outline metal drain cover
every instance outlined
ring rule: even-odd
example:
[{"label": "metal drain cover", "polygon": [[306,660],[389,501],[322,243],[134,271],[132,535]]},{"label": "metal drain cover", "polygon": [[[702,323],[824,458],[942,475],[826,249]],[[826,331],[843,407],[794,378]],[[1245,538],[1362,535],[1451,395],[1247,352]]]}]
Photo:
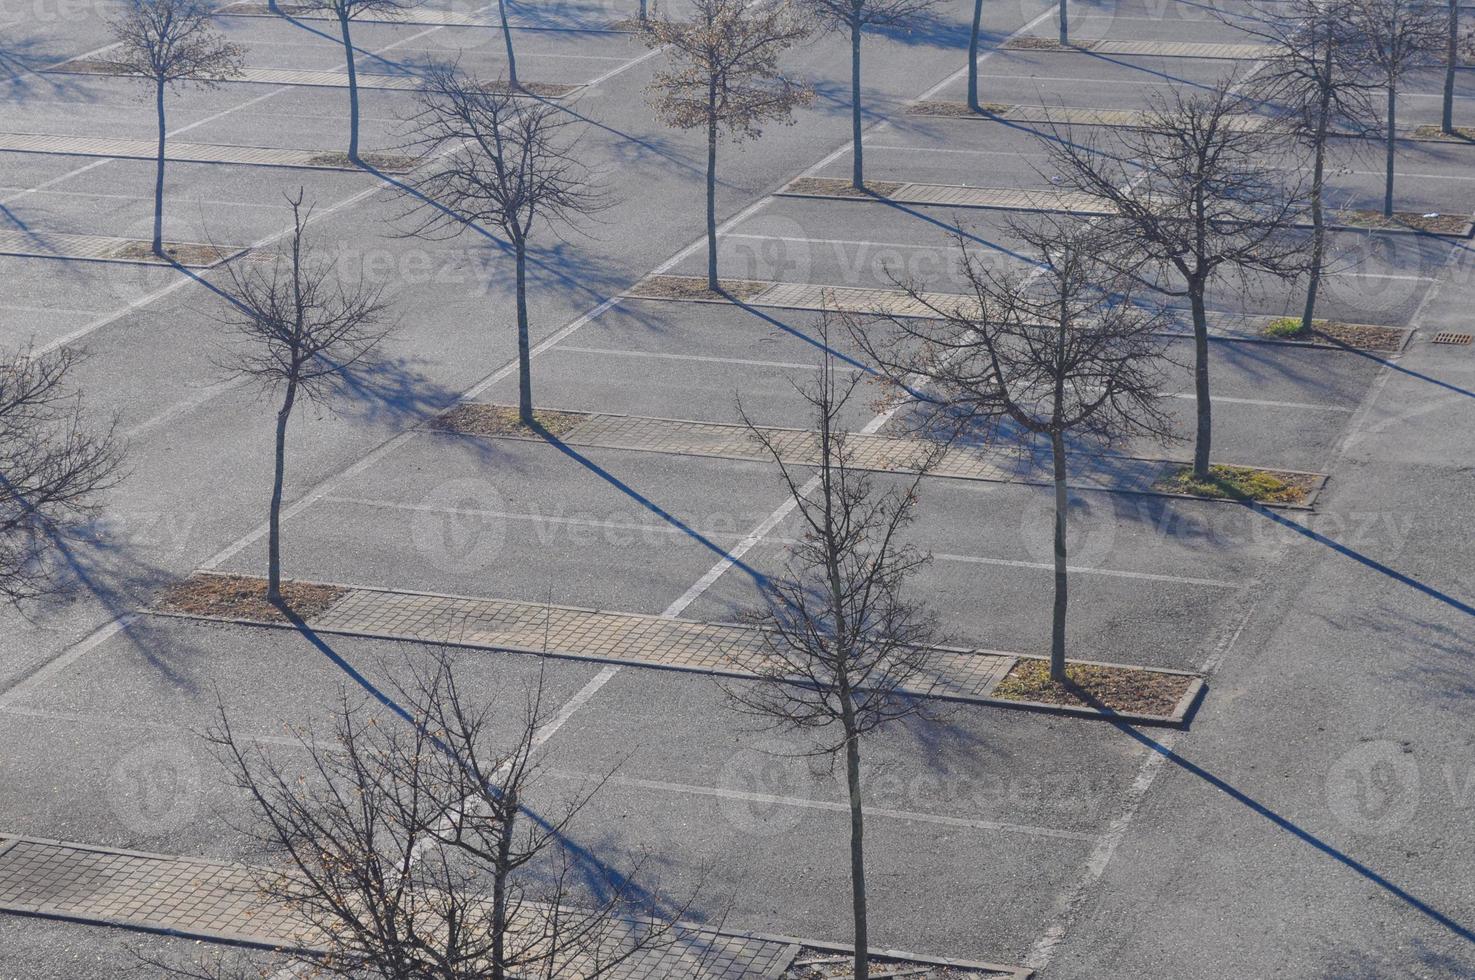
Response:
[{"label": "metal drain cover", "polygon": [[1432,339],[1432,343],[1436,344],[1453,345],[1470,345],[1473,339],[1471,334],[1464,333],[1442,332],[1435,335]]}]

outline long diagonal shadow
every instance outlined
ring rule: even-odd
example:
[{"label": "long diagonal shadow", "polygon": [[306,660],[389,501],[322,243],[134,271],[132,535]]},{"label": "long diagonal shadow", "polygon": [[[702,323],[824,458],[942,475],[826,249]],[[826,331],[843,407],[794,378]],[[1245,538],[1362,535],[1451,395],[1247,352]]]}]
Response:
[{"label": "long diagonal shadow", "polygon": [[[588,848],[557,829],[553,823],[525,804],[519,804],[519,810],[531,821],[550,834],[575,861],[584,882],[593,894],[603,899],[618,897],[638,905],[647,914],[657,914],[672,908],[664,899],[632,880],[598,857]],[[350,663],[288,606],[282,602],[278,607],[298,633],[367,694],[402,720],[421,731],[432,744],[455,764],[464,768],[468,765],[457,752],[415,718],[412,713]],[[483,786],[488,793],[500,795],[496,786]]]}]

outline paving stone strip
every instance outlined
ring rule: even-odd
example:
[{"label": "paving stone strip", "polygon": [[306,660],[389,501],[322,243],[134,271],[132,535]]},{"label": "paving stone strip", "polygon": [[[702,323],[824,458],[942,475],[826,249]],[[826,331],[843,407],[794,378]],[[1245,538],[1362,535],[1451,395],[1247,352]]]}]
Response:
[{"label": "paving stone strip", "polygon": [[[167,144],[166,158],[174,162],[212,163],[341,170],[359,170],[340,153],[331,151],[197,143],[173,141]],[[0,133],[0,151],[154,160],[158,145],[151,139],[109,138],[63,135],[20,133]],[[392,171],[405,170],[413,160],[369,153],[364,155],[367,162]]]},{"label": "paving stone strip", "polygon": [[[1052,123],[1063,125],[1118,127],[1128,128],[1140,126],[1146,114],[1141,110],[997,103],[984,104],[985,113],[974,113],[966,102],[935,100],[913,102],[906,111],[912,115],[937,116],[985,121],[1000,119],[1011,122]],[[1268,117],[1246,114],[1226,116],[1226,124],[1235,128],[1262,129],[1272,122]]]},{"label": "paving stone strip", "polygon": [[[708,673],[753,676],[746,665],[766,649],[763,634],[753,627],[503,600],[356,588],[307,623],[313,629],[430,642],[447,641],[482,647],[540,652]],[[914,689],[942,696],[972,699],[985,698],[1019,658],[998,652],[938,649],[928,663],[926,678]]]},{"label": "paving stone strip", "polygon": [[[75,843],[11,836],[0,841],[0,910],[117,927],[166,932],[192,938],[308,952],[314,949],[314,930],[284,906],[267,904],[255,889],[256,872],[249,867],[210,860],[114,849]],[[790,937],[755,935],[679,925],[674,942],[638,952],[608,976],[613,980],[771,980],[785,975],[807,943]],[[1015,966],[967,963],[982,976],[1026,978],[1029,972]],[[617,930],[610,943],[620,942]]]},{"label": "paving stone strip", "polygon": [[[311,87],[346,88],[348,84],[346,71],[253,67],[245,67],[236,75],[226,80],[232,82]],[[418,92],[423,85],[423,77],[411,74],[396,75],[359,72],[356,77],[358,88],[365,89]],[[73,60],[61,63],[45,70],[56,73],[95,75],[126,75],[114,63],[94,60]],[[583,86],[557,83],[525,82],[520,87],[530,97],[559,98],[570,94]]]},{"label": "paving stone strip", "polygon": [[1002,46],[1006,50],[1025,50],[1064,53],[1077,52],[1121,56],[1149,56],[1233,60],[1257,60],[1271,56],[1275,49],[1272,45],[1260,43],[1235,43],[1143,40],[1082,40],[1063,45],[1051,38],[1025,36],[1008,41]]},{"label": "paving stone strip", "polygon": [[[0,255],[114,262],[171,266],[176,264],[149,252],[151,243],[143,240],[97,235],[78,235],[7,230],[0,232]],[[225,248],[208,261],[182,261],[177,263],[187,268],[212,268],[243,253],[245,248]],[[211,251],[215,247],[196,243],[165,242],[166,248]]]},{"label": "paving stone strip", "polygon": [[[500,21],[493,17],[474,13],[436,9],[426,6],[416,6],[408,9],[371,10],[358,14],[355,19],[357,23],[372,23],[426,26],[501,28]],[[273,12],[267,4],[250,0],[226,4],[213,11],[216,16],[276,17],[283,16],[295,19],[333,21],[335,16],[319,8],[289,3],[278,4],[278,12]],[[541,28],[537,24],[518,19],[509,11],[513,29],[630,33],[622,21],[599,25]]]},{"label": "paving stone strip", "polygon": [[[744,281],[741,285],[749,287],[741,299],[742,304],[755,307],[818,312],[823,311],[862,314],[884,312],[899,316],[933,319],[940,318],[935,310],[956,311],[977,316],[978,301],[963,294],[923,291],[919,300],[899,289],[835,286],[820,284],[778,282],[758,283]],[[703,278],[663,275],[642,280],[626,291],[629,298],[678,302],[731,303],[727,297],[709,294],[704,298],[676,296],[662,286],[666,281],[679,280],[696,284],[706,284]],[[1214,316],[1209,325],[1209,336],[1221,340],[1266,341],[1261,328],[1268,318],[1233,315]],[[1186,323],[1170,323],[1164,332],[1173,336],[1191,335],[1191,327]]]},{"label": "paving stone strip", "polygon": [[[781,197],[826,198],[854,201],[881,200],[904,204],[933,205],[978,209],[1080,214],[1090,216],[1110,215],[1115,210],[1095,196],[1081,192],[1051,188],[1035,189],[994,188],[898,181],[868,196],[857,194],[849,179],[800,177],[776,193]],[[1417,230],[1422,215],[1397,211],[1393,217],[1399,224],[1394,227],[1380,227],[1373,222],[1381,220],[1374,211],[1330,211],[1326,226],[1335,229],[1353,229],[1379,232],[1406,233]],[[1432,222],[1420,233],[1461,238],[1469,237],[1472,227],[1469,217],[1464,215],[1445,215],[1442,220]],[[1296,227],[1310,227],[1309,222],[1300,222]]]}]

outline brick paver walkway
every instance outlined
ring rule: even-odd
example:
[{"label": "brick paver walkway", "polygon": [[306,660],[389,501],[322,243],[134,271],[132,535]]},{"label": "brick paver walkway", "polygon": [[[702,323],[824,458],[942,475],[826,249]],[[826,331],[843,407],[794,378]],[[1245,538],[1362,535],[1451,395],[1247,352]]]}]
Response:
[{"label": "brick paver walkway", "polygon": [[[766,649],[763,634],[753,627],[503,600],[353,588],[326,611],[307,621],[312,629],[433,642],[458,642],[476,646],[592,658],[691,671],[752,676],[748,665]],[[1009,654],[938,649],[928,662],[928,672],[915,688],[935,694],[968,699],[985,699],[1018,659]]]},{"label": "brick paver walkway", "polygon": [[[280,948],[312,949],[313,929],[284,907],[263,905],[254,888],[255,871],[247,867],[200,859],[125,851],[66,842],[0,837],[0,911],[46,915],[99,924],[173,932],[207,940],[227,940]],[[774,980],[784,975],[802,949],[800,940],[712,931],[695,926],[680,926],[674,942],[638,952],[608,976],[613,980]],[[1028,972],[1005,966],[987,967],[988,976],[1023,977]],[[617,928],[606,941],[612,944],[621,942]]]},{"label": "brick paver walkway", "polygon": [[[1111,109],[1069,106],[1052,106],[1025,104],[988,104],[986,114],[971,113],[965,102],[923,101],[910,106],[907,112],[917,115],[935,115],[981,121],[1000,119],[1012,122],[1053,123],[1060,125],[1119,127],[1129,128],[1141,125],[1145,115],[1144,111],[1133,109]],[[1226,117],[1226,124],[1237,128],[1254,129],[1264,128],[1272,121],[1266,117],[1247,114],[1239,114]]]},{"label": "brick paver walkway", "polygon": [[[79,235],[6,230],[0,232],[0,255],[73,259],[167,265],[171,263],[148,252],[149,241],[97,235]],[[227,251],[221,259],[208,263],[185,262],[180,264],[190,268],[208,268],[243,251],[239,249],[234,252]],[[178,243],[166,242],[167,247]]]},{"label": "brick paver walkway", "polygon": [[1267,57],[1274,52],[1273,46],[1266,44],[1147,40],[1083,40],[1074,42],[1068,46],[1061,46],[1052,39],[1037,37],[1022,37],[1003,44],[1005,50],[1025,50],[1064,53],[1080,51],[1113,56],[1151,56],[1208,59],[1241,60],[1255,60]]},{"label": "brick paver walkway", "polygon": [[[359,169],[346,161],[338,162],[342,155],[331,151],[277,148],[169,141],[166,154],[168,160],[178,162],[241,164],[245,165],[337,169]],[[156,155],[156,142],[150,139],[108,138],[82,136],[20,133],[0,133],[0,151],[153,160]]]},{"label": "brick paver walkway", "polygon": [[[245,67],[237,74],[226,81],[290,86],[346,88],[348,84],[346,71],[260,67]],[[362,89],[405,91],[419,91],[424,81],[421,76],[412,74],[397,75],[359,72],[356,76],[358,87]],[[45,70],[58,73],[92,75],[123,75],[110,62],[95,60],[75,60],[58,64]],[[522,88],[543,97],[558,98],[571,93],[582,86],[552,83],[524,82]]]},{"label": "brick paver walkway", "polygon": [[[742,304],[755,307],[818,312],[824,310],[847,313],[868,314],[883,312],[899,316],[922,318],[939,318],[930,306],[976,315],[978,308],[976,300],[961,294],[929,291],[921,292],[924,303],[897,289],[836,286],[806,283],[770,282],[757,284],[760,288],[742,300]],[[1209,325],[1209,336],[1219,339],[1264,340],[1260,329],[1265,319],[1219,313],[1212,315]],[[656,285],[663,280],[681,280],[692,283],[705,283],[704,278],[663,275],[642,280],[629,289],[626,295],[636,299],[652,299],[679,302],[731,302],[722,296],[709,299],[674,298]],[[1190,325],[1169,322],[1164,332],[1176,336],[1191,334]]]}]

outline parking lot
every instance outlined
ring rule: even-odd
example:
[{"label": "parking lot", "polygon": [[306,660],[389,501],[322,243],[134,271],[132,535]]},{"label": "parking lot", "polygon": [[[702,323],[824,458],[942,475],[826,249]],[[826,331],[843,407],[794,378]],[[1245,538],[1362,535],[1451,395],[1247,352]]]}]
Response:
[{"label": "parking lot", "polygon": [[[1281,510],[1092,486],[1071,499],[1071,657],[1201,673],[1209,685],[1190,727],[1170,729],[964,703],[891,731],[867,745],[872,941],[879,947],[1020,966],[1042,977],[1467,976],[1475,967],[1472,837],[1470,482],[1475,353],[1429,342],[1437,331],[1468,330],[1469,238],[1336,230],[1320,316],[1413,331],[1398,354],[1228,336],[1212,343],[1216,461],[1327,475],[1312,510]],[[200,738],[220,698],[242,731],[285,754],[284,726],[322,720],[342,689],[385,684],[419,648],[392,640],[156,616],[144,611],[160,589],[197,571],[262,575],[274,410],[220,370],[223,271],[49,257],[49,235],[149,236],[153,164],[145,160],[0,151],[4,227],[35,240],[30,254],[0,255],[0,346],[83,349],[78,386],[129,441],[129,477],[110,494],[95,538],[69,552],[74,597],[0,619],[0,834],[248,863],[261,858],[238,828],[249,812]],[[508,246],[483,228],[444,241],[410,237],[402,179],[363,171],[170,162],[165,237],[270,250],[291,225],[284,194],[304,188],[323,246],[385,288],[397,324],[371,384],[292,423],[284,531],[286,576],[296,580],[726,623],[755,607],[754,576],[778,568],[799,530],[773,466],[747,458],[457,434],[426,423],[454,403],[516,404],[517,384]],[[526,81],[579,87],[558,102],[581,121],[581,158],[599,172],[613,205],[564,241],[544,235],[531,254],[534,398],[541,409],[699,422],[813,428],[802,396],[824,353],[813,311],[755,304],[664,301],[626,295],[646,275],[703,275],[701,137],[660,127],[642,97],[661,56],[608,25],[633,13],[606,7],[518,11],[518,73]],[[451,653],[466,689],[513,712],[540,675],[559,718],[545,745],[549,800],[610,775],[575,829],[580,851],[616,868],[647,856],[665,893],[701,892],[695,911],[730,929],[844,943],[850,936],[843,783],[780,736],[753,733],[712,676],[465,647]],[[988,262],[1023,263],[1016,212],[779,195],[795,177],[849,177],[848,50],[832,35],[795,50],[789,67],[816,84],[815,105],[723,157],[718,192],[723,279],[889,289],[904,279],[959,292],[954,228]],[[928,478],[909,539],[934,556],[915,582],[953,645],[1024,655],[1048,655],[1052,497],[1036,483]],[[867,179],[1013,189],[1051,186],[1039,125],[907,114],[913,100],[963,100],[968,5],[943,3],[925,29],[866,41]],[[1008,36],[1054,36],[1052,9],[1026,3],[985,8],[983,99],[1044,107],[1141,108],[1160,85],[1205,86],[1253,61],[1004,49]],[[231,82],[170,97],[171,140],[341,152],[347,94],[341,87]],[[114,77],[24,72],[11,81],[0,132],[147,139],[154,123],[145,88]],[[440,59],[498,78],[506,58],[496,29],[438,25],[431,7],[419,22],[357,24],[360,72],[409,77]],[[0,973],[74,977],[79,950],[106,975],[152,975],[125,951],[138,936],[100,926],[0,915]],[[1242,44],[1246,39],[1198,4],[1125,0],[1078,8],[1075,37]],[[255,68],[343,71],[331,22],[223,13],[215,19]],[[1399,209],[1468,214],[1475,146],[1406,140],[1399,143]],[[69,18],[33,17],[14,27],[38,68],[103,49],[110,3]],[[1165,394],[1178,439],[1122,447],[1123,455],[1186,461],[1192,450],[1191,343],[1175,338]],[[1341,208],[1376,208],[1383,180],[1377,143],[1339,140],[1331,196]],[[403,150],[414,92],[364,88],[361,140],[373,152]],[[1300,286],[1263,280],[1211,294],[1216,318],[1298,315]],[[1400,103],[1403,127],[1438,121],[1441,77],[1414,78]],[[850,407],[850,430],[893,432],[869,385]],[[862,352],[844,335],[830,338],[844,371],[865,370]],[[1460,71],[1456,113],[1475,119],[1475,73]],[[186,941],[148,938],[169,957],[192,955]]]}]

